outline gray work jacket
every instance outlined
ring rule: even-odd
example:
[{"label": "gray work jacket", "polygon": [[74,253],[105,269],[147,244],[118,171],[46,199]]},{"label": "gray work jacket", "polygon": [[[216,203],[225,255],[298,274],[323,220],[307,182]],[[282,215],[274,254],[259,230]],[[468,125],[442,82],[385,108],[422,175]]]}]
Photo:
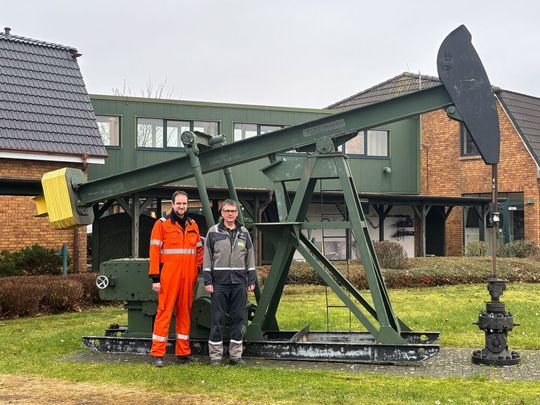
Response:
[{"label": "gray work jacket", "polygon": [[218,284],[241,284],[254,285],[256,282],[256,276],[253,244],[247,229],[237,222],[233,239],[222,221],[209,229],[205,242],[203,265],[203,273],[205,285]]}]

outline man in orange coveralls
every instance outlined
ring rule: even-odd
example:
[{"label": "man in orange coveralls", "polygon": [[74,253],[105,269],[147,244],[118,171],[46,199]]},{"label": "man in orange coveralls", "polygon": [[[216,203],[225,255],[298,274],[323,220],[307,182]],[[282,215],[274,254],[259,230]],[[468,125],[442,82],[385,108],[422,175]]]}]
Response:
[{"label": "man in orange coveralls", "polygon": [[158,295],[158,307],[153,329],[151,354],[153,358],[152,364],[156,367],[163,367],[170,322],[174,310],[176,307],[176,344],[175,351],[178,363],[184,364],[194,362],[191,352],[189,340],[190,322],[194,286],[197,278],[198,272],[202,266],[203,248],[197,223],[186,215],[188,204],[188,195],[182,191],[175,191],[172,196],[172,211],[166,218],[160,218],[155,224],[152,231],[150,241],[150,264],[149,275],[153,280],[152,288]]}]

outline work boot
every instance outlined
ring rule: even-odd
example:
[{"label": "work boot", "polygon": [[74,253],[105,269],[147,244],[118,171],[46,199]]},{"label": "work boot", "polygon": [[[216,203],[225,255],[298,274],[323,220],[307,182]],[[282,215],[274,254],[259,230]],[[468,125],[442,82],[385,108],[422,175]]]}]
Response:
[{"label": "work boot", "polygon": [[156,367],[160,368],[164,366],[164,364],[163,357],[153,357],[152,364],[155,368]]},{"label": "work boot", "polygon": [[176,360],[177,364],[193,364],[198,362],[197,358],[196,360],[192,355],[187,355],[185,356],[177,356]]},{"label": "work boot", "polygon": [[246,366],[247,364],[247,363],[244,359],[240,358],[232,358],[229,360],[229,364],[233,366]]},{"label": "work boot", "polygon": [[220,364],[222,364],[220,360],[211,360],[210,362],[210,366],[213,367],[218,367],[222,365]]}]

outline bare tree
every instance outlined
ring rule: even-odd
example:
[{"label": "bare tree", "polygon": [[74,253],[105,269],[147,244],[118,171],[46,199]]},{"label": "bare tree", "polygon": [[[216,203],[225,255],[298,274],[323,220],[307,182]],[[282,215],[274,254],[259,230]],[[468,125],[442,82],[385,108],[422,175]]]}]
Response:
[{"label": "bare tree", "polygon": [[[147,120],[147,122],[139,122],[137,129],[137,145],[143,147],[161,147],[163,144],[163,126],[153,120]],[[144,88],[139,90],[138,96],[146,98],[163,99],[172,99],[174,96],[174,87],[168,89],[167,78],[156,84],[149,78]],[[113,95],[118,96],[131,96],[136,97],[137,95],[127,83],[125,79],[121,88],[113,88],[112,91]]]},{"label": "bare tree", "polygon": [[[174,85],[172,88],[168,88],[167,82],[167,78],[156,84],[149,78],[145,85],[145,87],[138,92],[140,97],[148,98],[163,99],[170,99],[174,98]],[[113,88],[112,91],[113,95],[118,96],[136,96],[135,92],[127,84],[125,78],[123,82],[122,88]]]}]

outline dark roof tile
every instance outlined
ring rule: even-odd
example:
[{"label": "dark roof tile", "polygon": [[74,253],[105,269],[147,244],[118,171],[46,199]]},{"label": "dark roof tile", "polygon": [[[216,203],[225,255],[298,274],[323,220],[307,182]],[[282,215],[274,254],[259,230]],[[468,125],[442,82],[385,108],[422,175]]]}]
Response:
[{"label": "dark roof tile", "polygon": [[516,127],[523,137],[526,144],[528,144],[531,153],[540,165],[540,98],[513,92],[505,90],[501,90],[498,95],[503,105],[509,113],[511,119]]},{"label": "dark roof tile", "polygon": [[423,75],[418,75],[406,72],[401,74],[358,93],[343,100],[336,102],[326,108],[333,109],[338,108],[348,110],[384,101],[415,92],[421,89],[425,89],[441,85],[440,80],[435,77]]},{"label": "dark roof tile", "polygon": [[0,33],[0,149],[82,155],[86,152],[93,156],[107,156],[97,127],[94,113],[76,58],[78,54],[74,48],[18,36]]}]

